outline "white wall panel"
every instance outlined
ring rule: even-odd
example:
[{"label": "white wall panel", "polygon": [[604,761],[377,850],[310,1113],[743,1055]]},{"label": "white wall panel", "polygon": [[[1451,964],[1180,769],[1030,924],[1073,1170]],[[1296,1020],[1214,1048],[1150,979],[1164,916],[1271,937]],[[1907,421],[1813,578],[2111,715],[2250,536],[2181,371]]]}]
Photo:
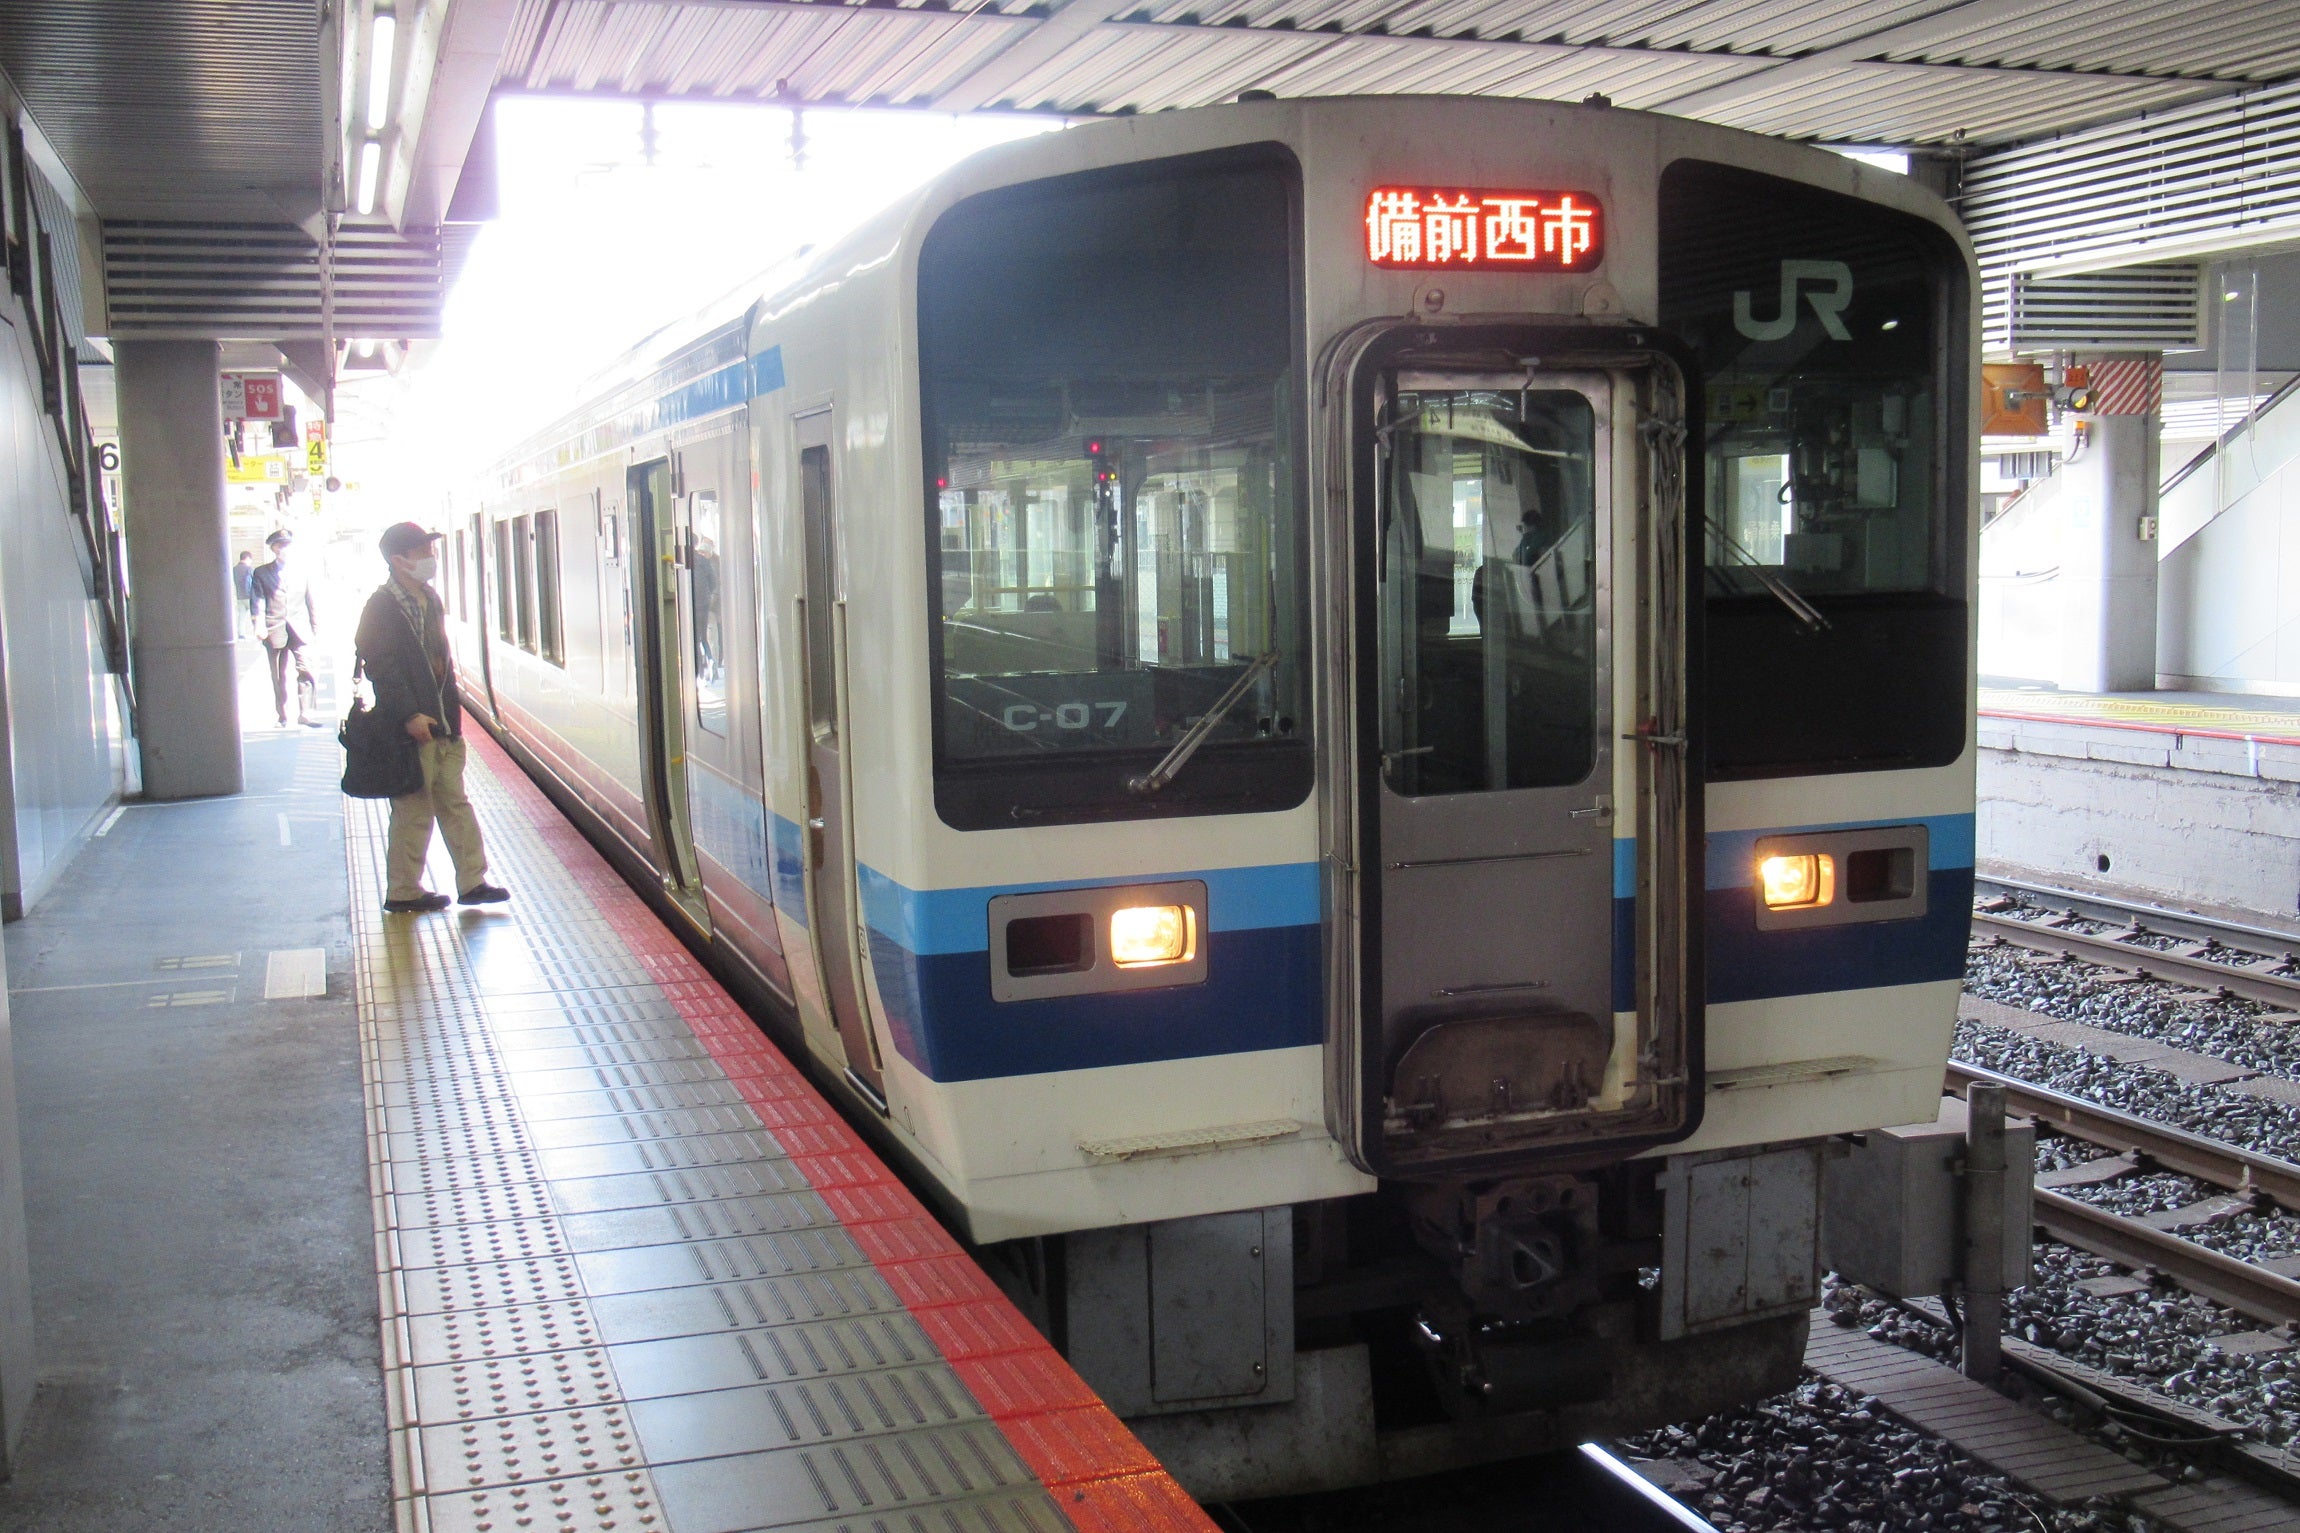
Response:
[{"label": "white wall panel", "polygon": [[0,905],[12,919],[44,894],[120,787],[97,607],[89,597],[53,433],[42,412],[37,368],[15,314],[0,310],[0,447],[8,456],[0,472],[0,654],[10,770],[9,837],[0,865]]}]

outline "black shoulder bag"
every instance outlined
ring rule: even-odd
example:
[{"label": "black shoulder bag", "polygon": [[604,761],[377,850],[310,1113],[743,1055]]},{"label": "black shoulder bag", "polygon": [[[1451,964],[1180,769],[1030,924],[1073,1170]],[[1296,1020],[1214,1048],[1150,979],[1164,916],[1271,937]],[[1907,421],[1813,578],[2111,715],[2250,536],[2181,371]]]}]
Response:
[{"label": "black shoulder bag", "polygon": [[380,716],[361,695],[358,684],[364,673],[364,657],[354,666],[352,707],[339,728],[338,739],[346,753],[346,763],[340,790],[348,797],[379,799],[399,797],[423,789],[424,781],[419,745],[402,727]]}]

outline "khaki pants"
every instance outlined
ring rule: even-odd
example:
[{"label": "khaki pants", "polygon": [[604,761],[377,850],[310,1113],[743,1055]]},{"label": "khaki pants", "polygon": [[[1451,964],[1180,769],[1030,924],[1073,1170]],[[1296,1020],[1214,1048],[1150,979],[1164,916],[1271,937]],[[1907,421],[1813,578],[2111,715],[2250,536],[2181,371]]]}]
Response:
[{"label": "khaki pants", "polygon": [[386,858],[388,900],[414,899],[426,892],[422,880],[435,820],[444,838],[454,865],[459,896],[486,882],[487,866],[481,830],[463,788],[466,743],[459,739],[425,741],[419,748],[425,783],[421,790],[392,799]]}]

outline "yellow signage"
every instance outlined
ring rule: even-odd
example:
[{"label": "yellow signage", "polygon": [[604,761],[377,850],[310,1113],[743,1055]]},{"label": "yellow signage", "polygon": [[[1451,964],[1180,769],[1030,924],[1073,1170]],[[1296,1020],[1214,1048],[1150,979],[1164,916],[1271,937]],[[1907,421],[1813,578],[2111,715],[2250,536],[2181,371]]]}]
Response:
[{"label": "yellow signage", "polygon": [[286,454],[270,455],[242,454],[236,463],[227,462],[227,482],[234,485],[286,485],[290,476],[289,460]]}]

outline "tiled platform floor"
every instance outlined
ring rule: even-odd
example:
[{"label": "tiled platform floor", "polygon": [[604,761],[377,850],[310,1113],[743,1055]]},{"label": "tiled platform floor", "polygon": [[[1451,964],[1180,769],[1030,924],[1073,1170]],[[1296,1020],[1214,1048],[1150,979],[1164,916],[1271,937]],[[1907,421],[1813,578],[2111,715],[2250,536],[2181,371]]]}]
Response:
[{"label": "tiled platform floor", "polygon": [[383,804],[347,803],[346,828],[396,1506],[400,1528],[452,1533],[583,1528],[706,1533],[772,1528],[898,1533],[1211,1528],[1206,1518],[570,825],[489,741],[475,739],[468,778],[510,906],[409,918],[380,912]]}]

